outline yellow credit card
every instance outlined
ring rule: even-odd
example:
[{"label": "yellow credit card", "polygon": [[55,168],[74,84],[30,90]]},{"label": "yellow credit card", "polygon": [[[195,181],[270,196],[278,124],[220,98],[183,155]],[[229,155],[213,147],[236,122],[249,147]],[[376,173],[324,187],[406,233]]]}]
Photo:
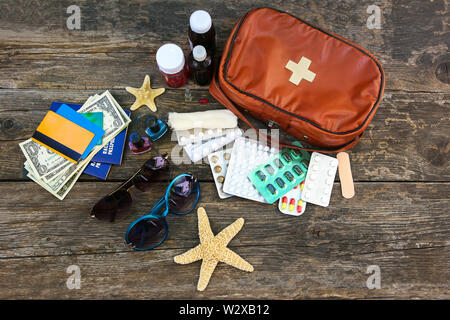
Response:
[{"label": "yellow credit card", "polygon": [[33,134],[32,139],[38,143],[56,152],[67,159],[73,162],[77,162],[91,142],[95,135],[94,133],[61,116],[53,111],[49,111],[46,115],[43,120],[37,128],[35,133]]}]

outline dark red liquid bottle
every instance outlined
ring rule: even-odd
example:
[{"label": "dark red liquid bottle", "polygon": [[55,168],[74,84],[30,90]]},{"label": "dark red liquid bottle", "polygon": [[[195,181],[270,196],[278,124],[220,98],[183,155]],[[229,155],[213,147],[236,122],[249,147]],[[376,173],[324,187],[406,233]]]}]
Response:
[{"label": "dark red liquid bottle", "polygon": [[211,17],[207,11],[201,10],[197,10],[191,14],[188,32],[188,36],[191,50],[198,45],[202,45],[209,52],[214,55],[216,51],[216,34],[214,25],[213,25]]},{"label": "dark red liquid bottle", "polygon": [[213,64],[211,56],[208,55],[206,49],[202,45],[198,45],[194,47],[194,48],[189,57],[189,64],[192,75],[197,84],[202,85],[207,85],[211,82],[213,75]]}]

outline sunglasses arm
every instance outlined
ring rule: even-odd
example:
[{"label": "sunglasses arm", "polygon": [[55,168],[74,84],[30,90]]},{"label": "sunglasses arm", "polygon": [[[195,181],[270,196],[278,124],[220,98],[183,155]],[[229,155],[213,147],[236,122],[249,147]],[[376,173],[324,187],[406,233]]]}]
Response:
[{"label": "sunglasses arm", "polygon": [[[107,195],[111,195],[115,192],[121,189],[124,189],[128,191],[134,185],[133,180],[137,175],[141,173],[142,169],[142,166],[138,171],[131,176],[127,181],[120,185],[120,186],[110,193]],[[161,156],[162,157],[166,160],[168,159],[168,153],[166,153]]]},{"label": "sunglasses arm", "polygon": [[140,169],[130,177],[127,181],[120,185],[120,186],[110,193],[107,195],[111,195],[113,194],[117,191],[121,189],[125,189],[127,191],[134,185],[133,180],[141,171],[143,169]]}]

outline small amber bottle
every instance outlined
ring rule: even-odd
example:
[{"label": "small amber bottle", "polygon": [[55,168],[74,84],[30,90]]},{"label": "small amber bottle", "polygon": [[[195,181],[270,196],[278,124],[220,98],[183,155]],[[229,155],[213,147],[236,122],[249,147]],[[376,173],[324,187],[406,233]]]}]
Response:
[{"label": "small amber bottle", "polygon": [[213,75],[213,65],[211,56],[207,54],[206,48],[200,45],[194,46],[194,48],[189,57],[189,63],[192,75],[197,84],[202,85],[207,85],[211,82]]}]

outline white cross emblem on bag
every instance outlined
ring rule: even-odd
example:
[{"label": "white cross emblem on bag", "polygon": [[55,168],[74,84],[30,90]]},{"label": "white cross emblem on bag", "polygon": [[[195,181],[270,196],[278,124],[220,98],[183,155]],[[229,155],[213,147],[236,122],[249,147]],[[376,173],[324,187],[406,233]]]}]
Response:
[{"label": "white cross emblem on bag", "polygon": [[316,74],[313,72],[309,70],[310,64],[311,66],[312,61],[305,57],[302,57],[300,61],[298,63],[292,62],[294,61],[289,60],[285,67],[287,69],[291,71],[292,73],[291,77],[290,77],[289,81],[298,86],[302,79],[304,79],[310,82],[313,82],[315,78]]}]

